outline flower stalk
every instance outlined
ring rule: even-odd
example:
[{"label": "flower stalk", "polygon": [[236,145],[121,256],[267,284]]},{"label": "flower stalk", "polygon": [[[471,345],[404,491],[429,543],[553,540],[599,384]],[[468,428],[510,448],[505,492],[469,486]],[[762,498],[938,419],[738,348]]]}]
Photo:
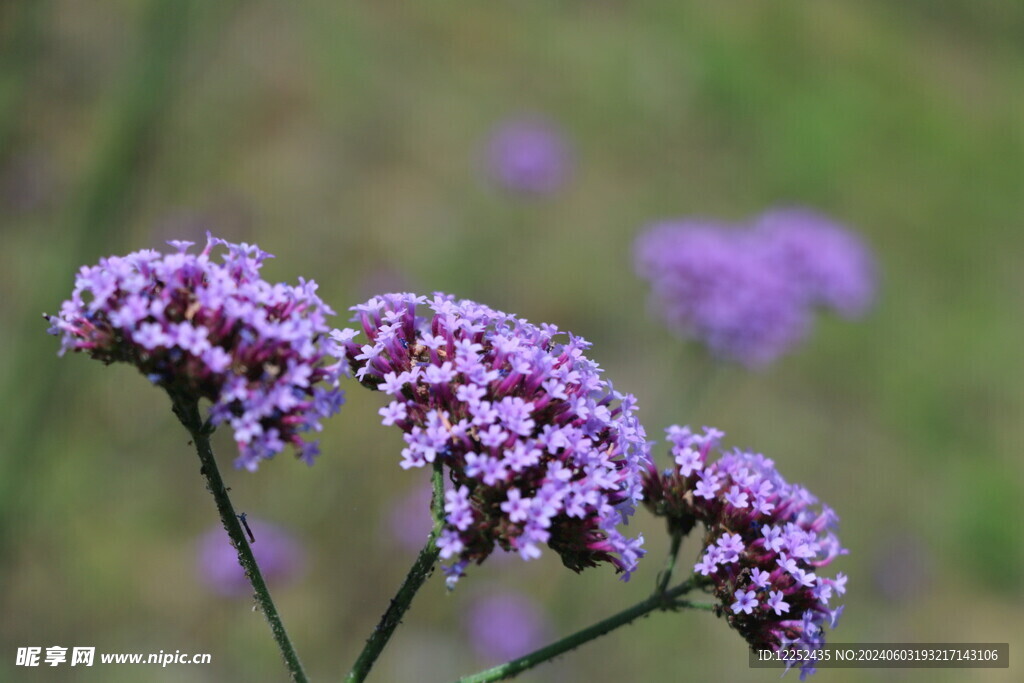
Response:
[{"label": "flower stalk", "polygon": [[214,427],[201,419],[197,398],[171,395],[174,412],[191,436],[202,465],[200,470],[207,482],[207,487],[213,496],[223,525],[238,555],[238,560],[252,586],[257,606],[266,618],[292,678],[296,683],[305,683],[308,679],[276,608],[244,533],[218,469],[209,439]]},{"label": "flower stalk", "polygon": [[699,585],[698,577],[692,577],[677,586],[661,591],[657,591],[646,599],[616,614],[531,653],[481,672],[460,678],[457,683],[486,683],[511,678],[538,665],[551,660],[584,644],[656,611],[669,611],[688,607],[712,611],[713,605],[701,604],[678,599]]},{"label": "flower stalk", "polygon": [[440,550],[435,542],[442,529],[444,521],[444,491],[441,462],[438,458],[433,464],[432,483],[433,490],[431,510],[434,523],[426,543],[422,548],[395,596],[391,601],[352,667],[346,679],[347,683],[359,683],[365,680],[375,662],[389,641],[410,606],[415,595],[432,573]]},{"label": "flower stalk", "polygon": [[657,586],[655,594],[660,595],[665,593],[671,580],[675,567],[683,536],[682,530],[676,529],[672,535],[671,544],[664,569],[659,573]]}]

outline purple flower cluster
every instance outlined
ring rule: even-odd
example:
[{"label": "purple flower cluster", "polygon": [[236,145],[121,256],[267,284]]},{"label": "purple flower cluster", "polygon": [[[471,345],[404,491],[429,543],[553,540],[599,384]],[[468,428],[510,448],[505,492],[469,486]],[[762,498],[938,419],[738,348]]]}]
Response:
[{"label": "purple flower cluster", "polygon": [[[223,527],[218,525],[200,537],[197,551],[196,568],[199,579],[215,593],[228,597],[248,595],[252,592],[251,584],[238,560],[237,553]],[[305,568],[305,551],[296,538],[283,528],[263,521],[250,519],[247,523],[257,541],[250,546],[265,580],[272,585],[285,583],[298,577]]]},{"label": "purple flower cluster", "polygon": [[820,215],[805,209],[781,209],[763,213],[748,229],[708,221],[686,220],[655,224],[638,237],[635,247],[638,273],[650,282],[654,297],[670,327],[683,336],[703,343],[717,356],[738,361],[753,367],[769,364],[800,341],[809,333],[814,306],[827,306],[850,318],[866,313],[875,293],[875,267],[869,251],[857,236]]},{"label": "purple flower cluster", "polygon": [[[320,419],[338,412],[344,396],[337,386],[342,363],[325,364],[326,316],[335,314],[316,294],[317,284],[300,278],[299,285],[270,284],[259,277],[262,262],[271,256],[253,245],[230,243],[208,235],[207,246],[198,254],[187,253],[193,242],[170,242],[175,251],[166,255],[150,249],[101,259],[98,265],[80,269],[71,298],[63,303],[60,314],[48,317],[51,334],[61,335],[61,354],[69,350],[84,352],[106,363],[118,361],[132,363],[154,383],[177,395],[211,400],[210,422],[230,424],[241,453],[235,464],[255,471],[261,459],[272,457],[290,443],[310,465],[318,451],[317,443],[304,440],[303,433],[321,430]],[[222,263],[213,261],[210,251],[219,244],[227,249]]]},{"label": "purple flower cluster", "polygon": [[[474,302],[436,293],[432,299],[411,294],[387,294],[352,308],[369,341],[361,346],[353,340],[358,333],[350,329],[331,334],[344,347],[355,374],[364,385],[383,391],[394,399],[380,411],[383,424],[398,426],[404,433],[403,468],[423,467],[438,460],[448,467],[452,488],[445,496],[445,524],[438,541],[441,557],[454,562],[446,571],[453,582],[470,562],[481,563],[498,546],[527,560],[540,556],[543,543],[559,553],[565,565],[577,571],[607,561],[628,578],[642,555],[642,538],[626,538],[616,527],[627,520],[642,497],[642,476],[649,459],[649,446],[635,413],[635,398],[617,392],[601,375],[599,366],[583,354],[590,344],[570,333],[565,341],[555,326],[534,324]],[[426,303],[431,312],[427,317],[416,317],[417,306]]]},{"label": "purple flower cluster", "polygon": [[571,173],[572,157],[568,146],[559,130],[551,123],[540,117],[525,117],[507,121],[498,126],[492,134],[486,148],[485,163],[488,174],[498,186],[515,193],[538,196],[552,194],[563,186]]},{"label": "purple flower cluster", "polygon": [[[773,649],[811,649],[824,642],[823,625],[835,627],[843,607],[829,608],[832,598],[845,593],[846,577],[841,573],[830,579],[818,573],[836,557],[845,553],[833,531],[839,518],[828,506],[812,507],[817,501],[805,488],[787,483],[764,455],[734,450],[709,463],[708,458],[723,433],[707,427],[700,435],[685,427],[672,426],[667,430],[675,466],[660,474],[652,464],[645,477],[645,504],[657,515],[666,517],[671,531],[686,534],[700,521],[705,527],[703,555],[693,569],[710,584],[730,625],[754,647]],[[803,663],[802,678],[813,671],[813,661]]]}]

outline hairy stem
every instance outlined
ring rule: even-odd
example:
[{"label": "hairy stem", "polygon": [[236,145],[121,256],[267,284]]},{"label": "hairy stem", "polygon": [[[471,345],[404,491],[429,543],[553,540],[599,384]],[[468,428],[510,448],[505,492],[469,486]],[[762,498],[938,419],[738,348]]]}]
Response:
[{"label": "hairy stem", "polygon": [[457,683],[484,683],[507,679],[574,649],[652,612],[671,610],[681,608],[714,609],[709,605],[678,600],[679,596],[686,594],[698,585],[696,578],[692,577],[673,588],[657,592],[645,600],[599,622],[524,656],[478,673],[460,678]]},{"label": "hairy stem", "polygon": [[200,471],[206,479],[208,489],[213,496],[224,527],[238,555],[238,560],[251,584],[257,604],[267,620],[292,678],[296,683],[306,683],[308,680],[274,604],[250,547],[246,540],[240,523],[218,469],[210,443],[209,436],[212,431],[201,419],[197,400],[193,398],[183,398],[172,395],[175,413],[191,435],[202,465]]},{"label": "hairy stem", "polygon": [[431,508],[434,524],[426,542],[397,592],[352,667],[346,679],[350,683],[358,683],[364,681],[381,652],[387,644],[404,615],[409,608],[416,593],[431,574],[440,551],[435,542],[444,523],[443,500],[444,492],[441,461],[435,460],[432,478],[433,492]]}]

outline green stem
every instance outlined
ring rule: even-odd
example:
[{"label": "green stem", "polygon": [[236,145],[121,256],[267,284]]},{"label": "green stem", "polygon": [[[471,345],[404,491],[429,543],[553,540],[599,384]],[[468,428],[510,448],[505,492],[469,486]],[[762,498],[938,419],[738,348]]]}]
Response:
[{"label": "green stem", "polygon": [[582,630],[524,656],[478,673],[460,678],[457,683],[488,683],[492,681],[507,679],[574,649],[652,612],[672,610],[682,607],[693,607],[699,609],[713,609],[713,605],[705,605],[676,599],[698,586],[697,577],[693,577],[670,589],[656,593],[645,600],[637,604]]},{"label": "green stem", "polygon": [[683,536],[680,531],[675,531],[672,536],[671,545],[664,569],[659,576],[659,581],[655,593],[657,595],[664,594],[671,580],[675,567]]},{"label": "green stem", "polygon": [[208,488],[213,496],[224,527],[238,555],[238,560],[251,584],[257,604],[269,623],[274,637],[294,681],[304,683],[308,681],[301,664],[277,611],[250,547],[246,539],[218,469],[210,443],[209,436],[212,430],[201,420],[197,399],[172,396],[175,413],[191,435],[202,465],[201,472],[206,479]]},{"label": "green stem", "polygon": [[431,574],[440,551],[435,542],[443,526],[444,519],[443,504],[444,492],[441,461],[435,460],[432,478],[433,492],[431,508],[434,524],[426,542],[397,592],[352,667],[346,679],[347,683],[359,683],[365,680],[372,667],[410,606],[415,594]]}]

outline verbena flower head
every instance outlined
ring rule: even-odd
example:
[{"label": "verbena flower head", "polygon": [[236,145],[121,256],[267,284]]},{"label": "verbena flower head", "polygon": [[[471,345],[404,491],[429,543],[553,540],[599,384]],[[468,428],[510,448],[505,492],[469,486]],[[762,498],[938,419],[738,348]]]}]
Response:
[{"label": "verbena flower head", "polygon": [[768,250],[774,266],[799,282],[811,304],[825,306],[848,318],[855,318],[865,314],[873,302],[876,284],[876,268],[872,254],[860,237],[822,214],[804,208],[773,209],[760,215],[754,222],[754,229],[765,241],[764,248]]},{"label": "verbena flower head", "polygon": [[[387,393],[393,400],[380,410],[383,424],[396,426],[404,432],[403,468],[423,467],[439,459],[449,470],[452,489],[445,494],[445,525],[438,541],[442,559],[454,561],[447,571],[452,583],[470,562],[481,563],[497,545],[528,560],[539,556],[545,543],[560,555],[564,564],[577,571],[607,561],[628,578],[642,555],[642,538],[627,538],[617,529],[632,513],[642,494],[641,476],[650,455],[644,432],[635,415],[635,398],[616,392],[584,352],[591,344],[552,325],[537,325],[474,302],[436,293],[432,299],[412,294],[387,294],[353,308],[367,340],[355,342],[356,330],[336,331],[332,336],[343,346],[357,377],[364,385]],[[417,308],[426,304],[427,316],[417,317]]]},{"label": "verbena flower head", "polygon": [[638,238],[635,247],[638,273],[650,282],[655,301],[670,328],[682,336],[702,343],[716,356],[754,366],[763,366],[773,361],[803,339],[809,328],[810,319],[801,288],[783,271],[773,266],[757,239],[746,232],[711,222],[688,220],[655,224]]},{"label": "verbena flower head", "polygon": [[501,187],[512,192],[527,195],[549,195],[561,188],[570,176],[572,164],[571,153],[562,133],[550,122],[540,117],[525,117],[507,121],[499,125],[492,134],[487,144],[485,163],[492,180]]},{"label": "verbena flower head", "polygon": [[864,314],[874,299],[876,268],[870,251],[858,236],[823,216],[807,209],[778,209],[761,214],[750,227],[695,220],[668,221],[653,225],[638,237],[635,245],[637,273],[651,283],[654,301],[671,328],[682,336],[703,343],[714,355],[754,367],[767,365],[799,343],[809,331],[815,306],[829,307],[850,319]]},{"label": "verbena flower head", "polygon": [[[325,316],[335,314],[316,294],[317,284],[300,278],[299,285],[271,284],[260,278],[261,263],[271,256],[253,245],[230,243],[209,235],[206,247],[198,254],[189,253],[192,242],[170,242],[175,251],[166,255],[150,249],[101,259],[98,265],[80,269],[71,298],[63,303],[60,314],[48,317],[51,333],[61,337],[61,354],[69,350],[83,352],[108,364],[117,361],[134,364],[147,378],[175,395],[209,399],[211,422],[230,424],[241,453],[235,464],[254,470],[262,459],[271,457],[291,444],[309,465],[318,452],[317,443],[305,440],[305,433],[321,431],[321,419],[337,412],[344,398],[337,385],[342,363],[329,363],[323,342],[328,332]],[[210,254],[217,245],[227,248],[219,262]]]},{"label": "verbena flower head", "polygon": [[544,644],[548,639],[551,630],[549,621],[542,607],[525,593],[504,590],[483,595],[475,599],[465,613],[464,624],[469,641],[480,658],[487,661],[505,661],[528,653]]},{"label": "verbena flower head", "polygon": [[[839,519],[828,505],[815,506],[818,500],[802,487],[788,483],[765,456],[736,450],[719,454],[718,460],[708,461],[723,434],[711,428],[696,434],[686,427],[672,426],[667,431],[675,466],[661,473],[651,464],[645,477],[645,504],[657,515],[666,517],[671,531],[687,534],[698,522],[704,524],[703,551],[693,570],[708,582],[720,603],[718,611],[753,647],[772,649],[813,649],[824,642],[824,625],[834,628],[843,608],[829,604],[845,592],[846,578],[841,572],[831,579],[821,575],[821,570],[845,552],[833,531]],[[813,660],[802,664],[802,678],[813,671]]]},{"label": "verbena flower head", "polygon": [[[228,597],[249,595],[253,592],[250,582],[238,561],[237,552],[223,528],[219,525],[200,536],[196,559],[196,570],[200,581],[215,593]],[[279,526],[250,518],[247,523],[257,541],[251,548],[265,580],[272,585],[282,585],[297,578],[305,569],[305,551],[301,543],[291,534]]]}]

